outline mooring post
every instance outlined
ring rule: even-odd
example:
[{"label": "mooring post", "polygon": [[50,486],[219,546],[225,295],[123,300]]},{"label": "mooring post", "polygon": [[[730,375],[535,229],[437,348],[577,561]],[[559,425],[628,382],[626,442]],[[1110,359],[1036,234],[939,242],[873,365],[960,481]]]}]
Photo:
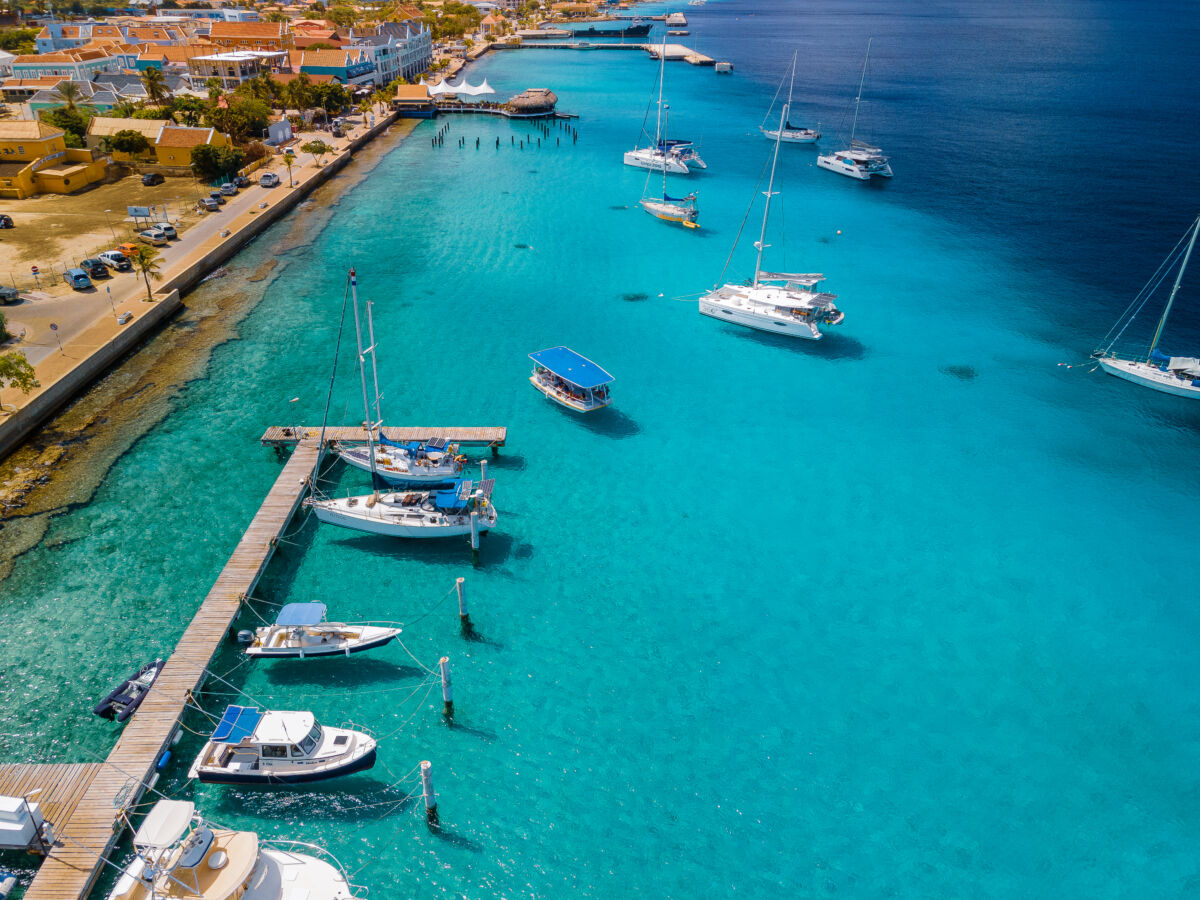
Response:
[{"label": "mooring post", "polygon": [[479,539],[479,516],[477,510],[472,510],[470,514],[470,522],[471,534],[470,536],[473,560],[478,561]]},{"label": "mooring post", "polygon": [[486,459],[482,459],[484,460],[480,460],[480,469],[481,471],[480,478],[481,484],[487,477],[487,468],[488,464]]},{"label": "mooring post", "polygon": [[457,596],[461,630],[465,633],[471,631],[473,627],[471,623],[467,606],[465,599],[465,579],[462,577],[457,577],[455,585]]},{"label": "mooring post", "polygon": [[427,822],[430,826],[437,826],[439,821],[437,809],[437,799],[433,787],[430,761],[422,761],[420,765]]},{"label": "mooring post", "polygon": [[439,661],[439,665],[442,687],[444,705],[443,710],[443,715],[448,719],[452,719],[454,712],[454,705],[452,695],[452,688],[448,657],[443,656]]}]

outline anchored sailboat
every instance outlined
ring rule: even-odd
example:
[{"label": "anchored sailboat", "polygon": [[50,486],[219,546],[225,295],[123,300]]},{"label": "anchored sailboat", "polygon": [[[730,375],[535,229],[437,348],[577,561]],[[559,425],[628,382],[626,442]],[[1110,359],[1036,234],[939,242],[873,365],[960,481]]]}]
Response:
[{"label": "anchored sailboat", "polygon": [[[770,209],[776,167],[781,139],[777,132],[759,241],[754,244],[758,250],[753,281],[749,284],[726,284],[703,295],[699,301],[699,313],[752,328],[813,340],[822,339],[821,326],[839,325],[845,317],[834,303],[835,295],[812,290],[825,278],[822,274],[765,272],[762,268],[763,252],[766,247],[765,238]],[[780,133],[787,120],[788,108],[785,104],[780,121]]]},{"label": "anchored sailboat", "polygon": [[888,159],[878,147],[855,139],[859,109],[862,97],[871,44],[869,39],[858,91],[854,101],[854,113],[849,148],[824,155],[819,156],[817,162],[818,166],[858,180],[868,181],[872,176],[892,177],[893,173]]},{"label": "anchored sailboat", "polygon": [[[1110,374],[1149,388],[1178,396],[1200,399],[1200,357],[1173,357],[1158,348],[1200,231],[1200,216],[1191,225],[1152,278],[1142,290],[1109,334],[1110,339],[1108,345],[1092,354],[1102,368]],[[1112,349],[1153,293],[1174,267],[1186,240],[1186,245],[1171,292],[1146,354],[1135,357],[1117,356]]]},{"label": "anchored sailboat", "polygon": [[[814,129],[795,126],[785,119],[783,125],[779,129],[767,127],[767,122],[771,117],[775,102],[782,89],[782,80],[771,105],[760,126],[760,130],[766,138],[773,140],[778,139],[790,143],[815,143],[821,136],[819,125]],[[794,82],[799,51],[795,51],[793,58],[790,77],[787,105],[788,109],[792,106]]]},{"label": "anchored sailboat", "polygon": [[689,174],[690,167],[707,168],[691,141],[679,139],[670,140],[665,137],[668,107],[663,101],[663,83],[665,71],[666,45],[664,40],[660,53],[660,67],[655,136],[652,146],[641,148],[637,147],[625,153],[623,160],[625,165],[676,174]]}]

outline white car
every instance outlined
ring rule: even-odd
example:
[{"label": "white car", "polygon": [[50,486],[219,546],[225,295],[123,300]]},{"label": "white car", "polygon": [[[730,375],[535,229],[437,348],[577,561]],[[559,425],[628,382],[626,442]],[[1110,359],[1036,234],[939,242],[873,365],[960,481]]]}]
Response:
[{"label": "white car", "polygon": [[139,233],[138,239],[144,243],[156,246],[165,245],[168,241],[166,234],[160,229],[154,228],[145,230]]},{"label": "white car", "polygon": [[260,179],[260,186],[264,188],[277,187],[281,182],[281,181],[278,175],[271,172],[263,174]]},{"label": "white car", "polygon": [[132,265],[127,257],[120,250],[110,250],[99,253],[97,257],[107,266],[118,271],[131,271]]}]

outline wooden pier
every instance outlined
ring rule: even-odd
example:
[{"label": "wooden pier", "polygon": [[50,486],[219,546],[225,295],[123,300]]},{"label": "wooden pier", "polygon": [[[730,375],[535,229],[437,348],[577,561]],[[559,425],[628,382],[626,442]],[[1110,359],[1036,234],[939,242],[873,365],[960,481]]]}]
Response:
[{"label": "wooden pier", "polygon": [[665,51],[661,44],[627,43],[605,43],[584,41],[532,42],[525,41],[519,44],[504,44],[496,43],[491,46],[492,51],[503,50],[551,49],[584,51],[599,50],[640,50],[646,52],[651,58],[658,60],[661,55],[665,54],[667,61],[682,60],[695,66],[712,66],[716,63],[714,59],[682,44],[666,44]]},{"label": "wooden pier", "polygon": [[[463,446],[487,446],[495,452],[506,443],[507,427],[499,426],[469,427],[453,426],[431,426],[409,427],[385,426],[382,430],[384,436],[393,441],[422,441],[439,437]],[[285,447],[294,445],[301,441],[318,441],[321,434],[321,428],[301,426],[271,426],[262,436],[261,443],[266,446]],[[367,440],[366,430],[361,426],[337,426],[325,428],[325,442],[336,441],[363,442]]]},{"label": "wooden pier", "polygon": [[163,753],[168,749],[190,697],[205,681],[207,666],[224,638],[244,596],[251,594],[273,553],[277,542],[303,499],[321,451],[316,440],[300,441],[149,692],[104,763],[73,765],[8,765],[0,767],[0,794],[25,795],[39,787],[44,791],[36,797],[58,838],[25,894],[26,900],[85,899],[122,831],[121,811],[137,804]]}]

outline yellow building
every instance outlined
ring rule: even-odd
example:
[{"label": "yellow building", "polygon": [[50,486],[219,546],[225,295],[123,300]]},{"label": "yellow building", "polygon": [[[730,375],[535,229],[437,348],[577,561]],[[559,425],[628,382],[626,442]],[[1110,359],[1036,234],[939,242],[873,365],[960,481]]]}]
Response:
[{"label": "yellow building", "polygon": [[[156,159],[155,144],[163,127],[171,123],[167,120],[122,118],[95,116],[89,120],[84,142],[89,148],[103,151],[102,144],[106,138],[110,138],[121,131],[136,131],[143,135],[150,146],[145,153],[137,154],[136,159]],[[113,150],[110,154],[114,160],[122,162],[134,161],[135,157],[130,153]]]},{"label": "yellow building", "polygon": [[200,128],[168,125],[162,128],[155,142],[155,150],[159,166],[182,167],[191,166],[191,152],[194,147],[208,144],[217,147],[231,147],[230,137],[211,128]]},{"label": "yellow building", "polygon": [[41,193],[71,193],[104,178],[106,170],[106,161],[95,158],[91,150],[66,148],[65,132],[40,121],[0,121],[0,196],[21,199]]}]

